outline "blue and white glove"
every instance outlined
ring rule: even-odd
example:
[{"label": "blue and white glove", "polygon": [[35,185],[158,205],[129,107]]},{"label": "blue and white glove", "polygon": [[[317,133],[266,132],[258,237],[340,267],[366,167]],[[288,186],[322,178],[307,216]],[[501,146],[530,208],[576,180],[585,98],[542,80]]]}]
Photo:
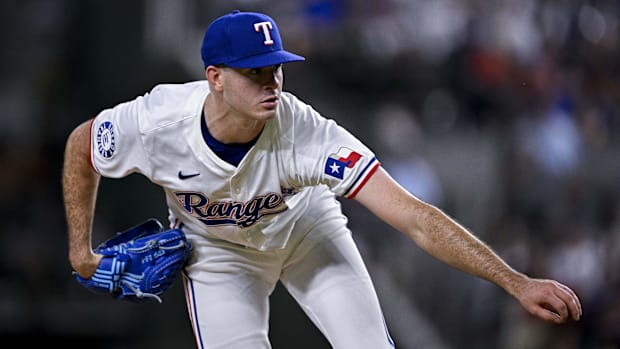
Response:
[{"label": "blue and white glove", "polygon": [[96,293],[110,294],[115,298],[135,302],[140,302],[152,300],[162,303],[161,295],[169,288],[183,268],[190,256],[192,248],[181,229],[162,231],[162,225],[155,219],[150,219],[145,222],[119,233],[114,237],[103,242],[94,251],[103,256],[95,273],[89,278],[83,278],[74,272],[77,281],[86,288]]}]

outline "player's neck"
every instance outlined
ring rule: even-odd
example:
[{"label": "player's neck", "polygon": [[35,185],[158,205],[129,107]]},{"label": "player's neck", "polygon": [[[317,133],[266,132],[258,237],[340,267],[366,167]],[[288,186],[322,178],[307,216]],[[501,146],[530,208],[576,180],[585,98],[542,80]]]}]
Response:
[{"label": "player's neck", "polygon": [[211,94],[207,98],[203,110],[203,116],[206,120],[206,124],[210,134],[218,141],[225,144],[236,143],[246,143],[255,139],[261,132],[266,122],[265,120],[258,120],[237,116],[230,109],[224,108],[218,108]]}]

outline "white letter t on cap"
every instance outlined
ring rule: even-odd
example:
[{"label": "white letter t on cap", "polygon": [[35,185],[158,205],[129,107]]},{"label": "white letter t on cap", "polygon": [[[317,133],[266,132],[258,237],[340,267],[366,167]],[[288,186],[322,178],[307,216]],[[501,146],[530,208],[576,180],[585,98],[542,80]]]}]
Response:
[{"label": "white letter t on cap", "polygon": [[271,30],[272,26],[271,22],[267,21],[263,22],[259,22],[254,24],[255,31],[258,32],[262,29],[265,39],[264,44],[267,45],[271,45],[275,44],[271,37],[269,30]]}]

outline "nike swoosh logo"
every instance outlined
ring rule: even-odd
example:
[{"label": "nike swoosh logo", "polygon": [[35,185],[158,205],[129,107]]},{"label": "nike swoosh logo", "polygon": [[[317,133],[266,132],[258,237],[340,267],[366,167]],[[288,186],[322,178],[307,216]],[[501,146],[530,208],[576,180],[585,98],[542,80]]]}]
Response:
[{"label": "nike swoosh logo", "polygon": [[182,171],[179,171],[178,174],[178,178],[182,180],[183,180],[198,176],[201,174],[199,173],[183,174]]}]

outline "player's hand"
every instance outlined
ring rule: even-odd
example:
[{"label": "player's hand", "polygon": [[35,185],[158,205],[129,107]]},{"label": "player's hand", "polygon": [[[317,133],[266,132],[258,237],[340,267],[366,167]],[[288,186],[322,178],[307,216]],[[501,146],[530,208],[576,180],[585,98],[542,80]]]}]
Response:
[{"label": "player's hand", "polygon": [[540,318],[557,324],[561,324],[565,323],[571,319],[575,321],[579,320],[582,314],[582,310],[580,301],[576,294],[567,286],[553,280],[526,278],[517,288],[514,295],[528,312]]}]

